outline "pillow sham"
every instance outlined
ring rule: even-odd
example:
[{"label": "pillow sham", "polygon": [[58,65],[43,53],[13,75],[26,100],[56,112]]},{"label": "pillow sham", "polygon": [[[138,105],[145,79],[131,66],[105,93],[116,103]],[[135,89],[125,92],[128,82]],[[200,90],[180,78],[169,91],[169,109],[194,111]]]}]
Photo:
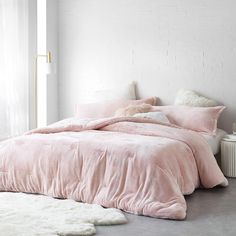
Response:
[{"label": "pillow sham", "polygon": [[212,99],[205,97],[201,95],[196,92],[191,90],[182,89],[178,91],[174,104],[177,105],[183,105],[197,107],[210,107],[217,106],[217,102]]},{"label": "pillow sham", "polygon": [[78,97],[79,95],[79,101],[82,103],[92,103],[103,102],[109,100],[116,100],[120,99],[127,100],[136,100],[135,82],[133,82],[128,84],[124,84],[114,87],[109,87],[98,89],[92,89],[91,87],[89,91],[84,90],[79,92]]},{"label": "pillow sham", "polygon": [[145,103],[145,104],[156,105],[156,97],[150,97],[150,98],[138,100],[118,100],[106,101],[98,103],[85,103],[77,104],[75,107],[75,116],[78,118],[92,118],[96,119],[101,118],[110,117],[115,115],[117,109],[126,107],[130,105],[137,105]]},{"label": "pillow sham", "polygon": [[124,99],[125,100],[136,100],[135,84],[133,81],[132,83],[125,85],[121,85],[117,87],[114,87],[105,89],[95,90],[93,93],[93,99],[95,99],[94,102],[99,102],[99,101]]},{"label": "pillow sham", "polygon": [[148,112],[146,113],[137,113],[134,115],[132,116],[136,117],[140,117],[152,119],[162,123],[165,123],[170,124],[170,123],[166,115],[162,112]]},{"label": "pillow sham", "polygon": [[154,106],[152,107],[152,111],[160,111],[164,113],[167,117],[171,123],[181,127],[195,131],[208,133],[212,135],[215,135],[217,128],[217,122],[220,115],[225,108],[224,106],[208,107],[199,107],[179,106],[171,105],[169,106]]}]

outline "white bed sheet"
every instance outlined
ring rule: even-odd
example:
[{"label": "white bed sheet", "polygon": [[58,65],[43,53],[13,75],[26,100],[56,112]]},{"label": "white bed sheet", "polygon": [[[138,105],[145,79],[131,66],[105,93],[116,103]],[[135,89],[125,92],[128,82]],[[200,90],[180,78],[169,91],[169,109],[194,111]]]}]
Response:
[{"label": "white bed sheet", "polygon": [[214,136],[209,135],[207,134],[201,133],[201,134],[205,139],[210,146],[214,155],[218,153],[220,150],[220,143],[222,138],[227,134],[224,130],[220,129],[217,129],[216,135]]}]

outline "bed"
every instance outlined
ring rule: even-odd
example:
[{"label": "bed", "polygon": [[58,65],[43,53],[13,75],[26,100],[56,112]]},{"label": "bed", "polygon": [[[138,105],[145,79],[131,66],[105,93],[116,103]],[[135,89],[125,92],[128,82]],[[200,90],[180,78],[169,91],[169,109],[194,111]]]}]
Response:
[{"label": "bed", "polygon": [[11,191],[43,194],[58,198],[68,198],[88,203],[95,203],[107,207],[114,207],[131,213],[155,217],[181,220],[185,218],[187,208],[184,195],[193,193],[195,189],[200,187],[212,188],[218,185],[227,186],[228,182],[219,168],[210,147],[202,135],[194,131],[171,124],[161,123],[151,119],[136,117],[111,117],[100,119],[84,119],[72,118],[64,120],[43,128],[33,130],[24,135],[0,143],[0,191]]}]

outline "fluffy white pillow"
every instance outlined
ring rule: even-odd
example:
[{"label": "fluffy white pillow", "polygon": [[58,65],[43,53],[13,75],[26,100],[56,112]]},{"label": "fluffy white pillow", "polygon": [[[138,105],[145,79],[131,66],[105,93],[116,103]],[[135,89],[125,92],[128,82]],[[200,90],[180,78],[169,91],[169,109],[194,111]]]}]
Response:
[{"label": "fluffy white pillow", "polygon": [[148,112],[146,113],[138,113],[133,116],[136,117],[140,117],[152,119],[163,123],[167,123],[170,124],[169,120],[168,119],[164,113],[162,112]]},{"label": "fluffy white pillow", "polygon": [[216,106],[218,105],[216,101],[213,100],[206,97],[200,95],[194,91],[190,90],[180,89],[182,90],[179,90],[175,99],[174,105],[183,105],[197,107],[211,107]]}]

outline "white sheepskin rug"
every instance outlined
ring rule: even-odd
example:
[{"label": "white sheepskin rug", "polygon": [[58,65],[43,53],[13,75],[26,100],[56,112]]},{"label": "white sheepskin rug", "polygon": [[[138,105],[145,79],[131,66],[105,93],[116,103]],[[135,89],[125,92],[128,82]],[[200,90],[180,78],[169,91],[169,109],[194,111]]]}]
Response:
[{"label": "white sheepskin rug", "polygon": [[81,203],[71,200],[62,200],[40,195],[18,193],[0,192],[0,235],[7,236],[68,236],[91,235],[96,234],[95,225],[105,225],[122,224],[128,222],[120,210],[111,208],[107,209],[95,204],[87,204]]}]

